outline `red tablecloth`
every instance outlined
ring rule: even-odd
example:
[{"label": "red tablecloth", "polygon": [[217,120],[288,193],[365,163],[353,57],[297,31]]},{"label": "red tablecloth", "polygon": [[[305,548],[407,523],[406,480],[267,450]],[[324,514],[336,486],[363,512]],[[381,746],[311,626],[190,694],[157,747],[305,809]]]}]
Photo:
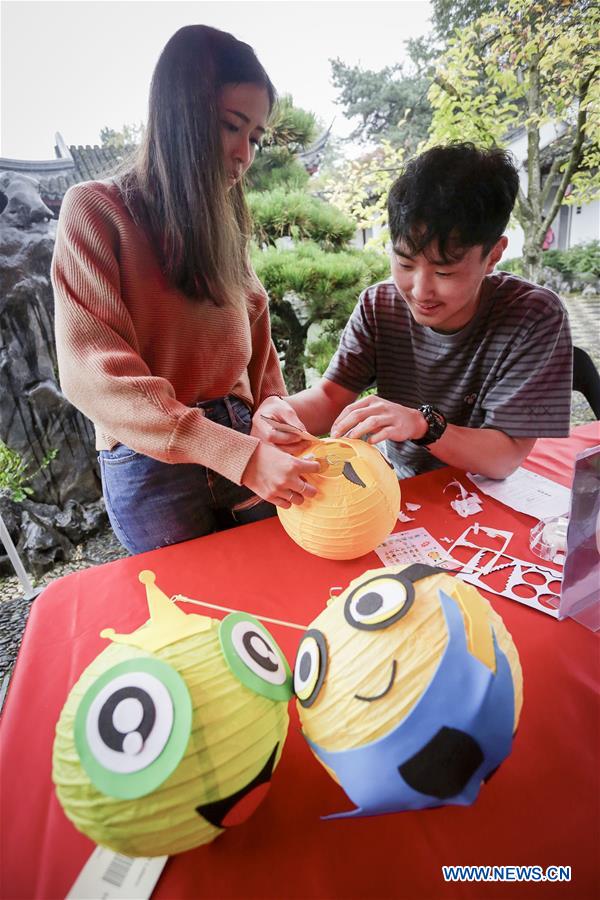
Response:
[{"label": "red tablecloth", "polygon": [[[512,753],[470,808],[451,807],[365,819],[320,821],[324,813],[352,807],[349,801],[312,756],[298,729],[295,709],[283,756],[266,799],[249,822],[225,833],[212,844],[170,859],[153,895],[157,898],[432,898],[570,897],[580,899],[597,897],[600,886],[598,861],[600,809],[598,638],[574,622],[556,620],[504,598],[489,595],[493,606],[503,617],[517,644],[524,672],[524,710]],[[375,553],[347,563],[313,558],[292,543],[275,519],[73,574],[51,584],[34,603],[3,713],[1,770],[3,898],[57,898],[65,895],[94,846],[67,821],[54,795],[50,777],[54,727],[71,685],[105,645],[98,633],[109,625],[121,633],[133,630],[147,618],[145,594],[136,577],[142,568],[153,569],[163,590],[306,625],[319,613],[333,585],[344,585],[366,569],[380,566]],[[452,511],[441,489],[458,473],[447,469],[402,482],[403,500],[421,504],[414,521],[400,528],[425,527],[436,537],[458,537],[466,523]],[[572,883],[443,883],[441,864],[572,866]],[[486,498],[479,522],[515,532],[511,553],[528,558],[527,536],[533,520]],[[538,443],[537,456],[564,462],[565,454],[594,441],[585,433],[576,440]],[[272,632],[292,662],[301,632],[272,624]]]}]

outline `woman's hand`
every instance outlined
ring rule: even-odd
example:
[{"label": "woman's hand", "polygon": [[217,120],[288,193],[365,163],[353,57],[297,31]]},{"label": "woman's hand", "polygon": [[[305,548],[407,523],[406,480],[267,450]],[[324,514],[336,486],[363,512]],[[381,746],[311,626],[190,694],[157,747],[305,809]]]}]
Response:
[{"label": "woman's hand", "polygon": [[292,504],[299,505],[307,498],[315,496],[317,489],[307,482],[304,476],[316,473],[321,469],[317,461],[298,458],[267,443],[261,442],[252,455],[242,476],[242,483],[263,499],[287,510]]},{"label": "woman's hand", "polygon": [[368,442],[372,444],[385,440],[402,441],[421,437],[427,432],[427,424],[422,414],[417,410],[399,405],[373,394],[347,405],[332,425],[331,432],[332,437],[346,436],[352,438],[359,438],[368,434]]},{"label": "woman's hand", "polygon": [[[251,434],[268,443],[272,444],[289,453],[297,454],[308,446],[308,441],[300,436],[302,432],[306,435],[306,429],[291,405],[283,398],[273,396],[268,398],[262,403],[253,416]],[[283,430],[276,426],[278,422],[287,427]],[[291,428],[286,428],[293,425],[296,431]]]}]

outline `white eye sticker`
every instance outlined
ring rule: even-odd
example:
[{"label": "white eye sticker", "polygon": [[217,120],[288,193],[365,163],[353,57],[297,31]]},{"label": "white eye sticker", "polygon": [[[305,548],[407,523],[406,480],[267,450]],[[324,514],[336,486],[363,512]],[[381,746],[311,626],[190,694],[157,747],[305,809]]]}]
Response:
[{"label": "white eye sticker", "polygon": [[412,582],[407,579],[403,579],[401,575],[378,575],[358,587],[350,594],[345,603],[344,614],[347,622],[353,627],[365,630],[375,630],[385,628],[397,621],[407,613],[414,601],[414,588]]},{"label": "white eye sticker", "polygon": [[256,618],[244,613],[233,613],[223,619],[219,627],[219,638],[226,661],[233,674],[247,687],[257,693],[274,700],[288,700],[291,696],[291,673],[286,660],[274,639],[265,627]]},{"label": "white eye sticker", "polygon": [[98,693],[90,706],[86,720],[86,735],[89,749],[98,762],[105,768],[113,772],[128,773],[144,769],[158,757],[167,743],[173,723],[173,706],[168,690],[157,678],[147,672],[131,672],[115,678]]},{"label": "white eye sticker", "polygon": [[272,684],[279,685],[284,684],[286,677],[286,673],[280,654],[273,641],[268,638],[264,631],[257,629],[253,622],[246,622],[240,621],[234,625],[231,634],[232,642],[240,658],[252,672]]},{"label": "white eye sticker", "polygon": [[320,691],[326,675],[327,667],[327,646],[323,634],[316,629],[310,629],[304,636],[298,649],[294,671],[294,691],[301,705],[305,707],[311,706],[315,701]]},{"label": "white eye sticker", "polygon": [[75,745],[82,765],[95,787],[106,795],[126,799],[145,796],[165,781],[178,765],[185,752],[191,731],[192,705],[187,685],[177,671],[165,662],[149,657],[137,657],[118,663],[97,677],[82,697],[75,715],[74,730]]}]

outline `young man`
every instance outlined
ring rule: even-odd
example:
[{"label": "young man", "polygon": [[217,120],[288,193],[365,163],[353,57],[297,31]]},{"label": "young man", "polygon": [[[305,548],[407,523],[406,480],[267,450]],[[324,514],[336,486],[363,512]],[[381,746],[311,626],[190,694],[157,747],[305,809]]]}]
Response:
[{"label": "young man", "polygon": [[[518,175],[508,155],[499,149],[481,150],[469,143],[431,149],[410,162],[391,188],[388,201],[388,219],[392,245],[391,279],[368,288],[362,295],[342,335],[339,347],[319,384],[284,400],[268,398],[255,416],[256,434],[281,445],[295,440],[261,418],[260,413],[298,425],[298,419],[310,433],[367,437],[371,444],[386,440],[386,453],[401,478],[448,464],[497,479],[509,476],[531,450],[537,437],[569,435],[573,349],[565,310],[556,294],[507,273],[493,272],[507,245],[505,230],[518,191]],[[357,400],[358,395],[376,384],[377,394]]]}]

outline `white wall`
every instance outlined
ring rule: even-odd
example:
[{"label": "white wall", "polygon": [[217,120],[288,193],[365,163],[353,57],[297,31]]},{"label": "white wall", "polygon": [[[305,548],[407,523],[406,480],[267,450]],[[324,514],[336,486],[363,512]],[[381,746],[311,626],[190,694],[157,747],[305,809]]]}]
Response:
[{"label": "white wall", "polygon": [[591,203],[581,207],[572,207],[570,223],[570,238],[569,245],[572,246],[579,243],[600,239],[600,200],[596,200]]},{"label": "white wall", "polygon": [[[596,200],[580,207],[563,205],[561,210],[568,210],[568,229],[564,249],[569,249],[577,244],[583,243],[593,240],[600,240],[600,201]],[[506,260],[521,256],[524,242],[524,235],[520,226],[516,224],[515,228],[507,230],[509,241],[507,249],[503,257]],[[559,234],[560,230],[559,221],[560,211],[551,225],[555,235],[555,242],[550,249],[559,249]],[[503,268],[500,261],[498,268]]]},{"label": "white wall", "polygon": [[[524,241],[524,235],[523,231],[519,225],[515,225],[515,228],[507,229],[508,245],[506,250],[502,258],[505,260],[521,257]],[[502,269],[502,261],[499,262],[498,269]]]}]

